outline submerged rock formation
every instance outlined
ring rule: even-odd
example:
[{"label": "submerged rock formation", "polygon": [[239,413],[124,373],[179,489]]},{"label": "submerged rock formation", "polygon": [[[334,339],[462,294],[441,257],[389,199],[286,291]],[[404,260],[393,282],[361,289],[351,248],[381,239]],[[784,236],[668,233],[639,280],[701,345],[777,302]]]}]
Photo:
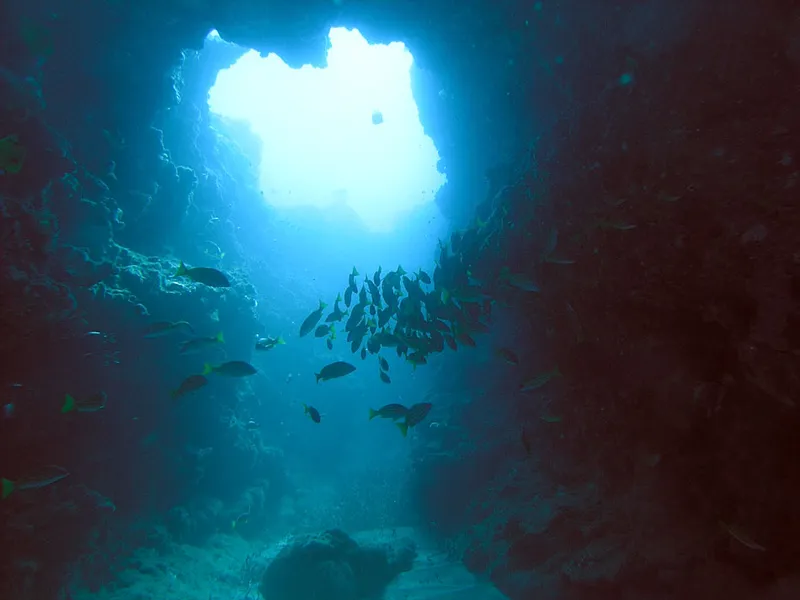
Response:
[{"label": "submerged rock formation", "polygon": [[400,539],[391,544],[385,543],[378,545],[359,544],[341,530],[330,530],[320,534],[303,536],[289,542],[265,569],[259,588],[262,597],[274,600],[291,600],[297,598],[316,598],[328,600],[370,600],[380,598],[384,589],[396,576],[412,568],[416,552],[413,541]]}]

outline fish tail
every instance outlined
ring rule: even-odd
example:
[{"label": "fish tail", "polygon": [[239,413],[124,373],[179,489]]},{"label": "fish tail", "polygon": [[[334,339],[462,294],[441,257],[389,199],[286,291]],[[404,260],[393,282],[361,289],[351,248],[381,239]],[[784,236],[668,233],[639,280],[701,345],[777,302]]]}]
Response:
[{"label": "fish tail", "polygon": [[219,343],[225,343],[223,332],[219,332],[215,337],[215,340]]},{"label": "fish tail", "polygon": [[236,528],[236,522],[234,519],[231,523],[231,528],[234,529]]},{"label": "fish tail", "polygon": [[378,415],[378,411],[375,410],[371,408],[369,410],[369,419],[370,421]]},{"label": "fish tail", "polygon": [[309,408],[307,404],[303,403],[302,406],[305,414],[308,414],[309,412]]},{"label": "fish tail", "polygon": [[331,340],[335,340],[336,338],[336,333],[334,325],[331,325],[329,331],[331,335]]},{"label": "fish tail", "polygon": [[285,345],[286,343],[282,335],[279,335],[279,336],[276,343],[279,345]]},{"label": "fish tail", "polygon": [[321,300],[319,302],[319,308],[320,310],[324,310],[327,306],[327,304]]},{"label": "fish tail", "polygon": [[65,397],[64,403],[61,409],[62,414],[70,412],[76,409],[76,402],[74,398],[70,394],[66,394]]},{"label": "fish tail", "polygon": [[14,490],[14,483],[8,479],[2,478],[2,499],[6,499]]},{"label": "fish tail", "polygon": [[181,260],[178,268],[175,275],[176,277],[185,276],[187,273],[187,269],[183,261]]},{"label": "fish tail", "polygon": [[316,383],[319,383],[322,377],[321,374],[315,373]]},{"label": "fish tail", "polygon": [[409,426],[407,421],[403,421],[405,422],[395,423],[395,424],[398,428],[400,431],[403,437],[406,437],[407,435],[408,430]]},{"label": "fish tail", "polygon": [[205,376],[213,373],[214,368],[213,367],[210,363],[205,363],[203,368],[202,375]]}]

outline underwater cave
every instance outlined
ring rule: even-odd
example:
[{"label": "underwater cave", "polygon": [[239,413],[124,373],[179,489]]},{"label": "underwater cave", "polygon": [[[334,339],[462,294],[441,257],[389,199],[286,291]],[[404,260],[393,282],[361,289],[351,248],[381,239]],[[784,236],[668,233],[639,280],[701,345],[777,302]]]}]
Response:
[{"label": "underwater cave", "polygon": [[799,488],[800,264],[797,158],[800,154],[800,6],[796,0],[451,2],[128,0],[13,0],[0,7],[0,360],[1,597],[17,600],[415,600],[786,599],[800,597],[800,521],[793,501]]}]

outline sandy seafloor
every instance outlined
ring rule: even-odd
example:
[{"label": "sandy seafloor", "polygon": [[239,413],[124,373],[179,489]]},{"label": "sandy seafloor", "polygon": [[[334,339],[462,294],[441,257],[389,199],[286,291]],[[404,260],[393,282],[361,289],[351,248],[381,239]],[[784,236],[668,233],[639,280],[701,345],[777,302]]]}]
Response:
[{"label": "sandy seafloor", "polygon": [[[219,534],[211,538],[205,546],[175,545],[169,554],[159,554],[150,549],[141,551],[134,557],[131,568],[122,572],[111,587],[92,593],[79,591],[72,594],[73,600],[261,600],[256,581],[249,585],[243,568],[249,556],[259,556],[259,562],[268,563],[291,538],[286,538],[270,543],[248,541],[235,535]],[[359,543],[378,543],[407,536],[416,542],[418,554],[412,570],[402,574],[390,584],[385,593],[384,600],[505,600],[505,596],[488,583],[479,581],[459,562],[455,562],[411,527],[348,533]],[[314,600],[299,597],[295,600]]]}]

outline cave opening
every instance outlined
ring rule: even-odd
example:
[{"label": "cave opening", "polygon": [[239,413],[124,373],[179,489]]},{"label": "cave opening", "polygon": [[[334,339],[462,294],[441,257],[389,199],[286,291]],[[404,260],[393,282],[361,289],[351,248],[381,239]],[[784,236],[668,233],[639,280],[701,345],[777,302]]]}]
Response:
[{"label": "cave opening", "polygon": [[[424,133],[411,84],[412,55],[403,43],[370,44],[357,29],[332,28],[328,35],[327,63],[322,69],[308,65],[293,70],[275,53],[263,56],[253,49],[246,52],[231,66],[219,71],[208,97],[210,111],[220,116],[247,122],[262,144],[258,179],[265,201],[277,210],[311,208],[353,212],[361,226],[369,232],[390,234],[405,225],[428,223],[432,212],[437,212],[433,200],[447,178],[436,169],[440,157],[433,140]],[[209,34],[210,43],[221,39],[217,32]]]}]

